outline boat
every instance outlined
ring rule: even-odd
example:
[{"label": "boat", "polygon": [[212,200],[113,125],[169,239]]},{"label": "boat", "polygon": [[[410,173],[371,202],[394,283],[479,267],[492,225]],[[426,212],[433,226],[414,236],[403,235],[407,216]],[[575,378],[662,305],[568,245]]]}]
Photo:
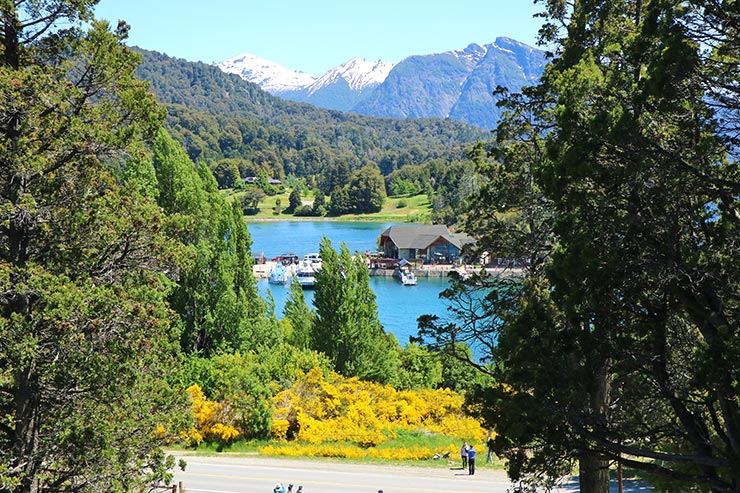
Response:
[{"label": "boat", "polygon": [[311,265],[315,270],[321,267],[322,261],[319,253],[310,253],[303,256],[303,262]]},{"label": "boat", "polygon": [[408,270],[402,270],[398,269],[398,277],[402,285],[406,286],[410,286],[417,285],[417,279],[415,275],[412,271]]},{"label": "boat", "polygon": [[303,289],[310,289],[314,288],[316,280],[315,275],[316,271],[311,263],[303,261],[299,265],[295,273],[296,278]]},{"label": "boat", "polygon": [[268,282],[271,284],[280,284],[284,285],[288,282],[290,275],[288,270],[282,263],[278,262],[271,270],[268,277]]}]

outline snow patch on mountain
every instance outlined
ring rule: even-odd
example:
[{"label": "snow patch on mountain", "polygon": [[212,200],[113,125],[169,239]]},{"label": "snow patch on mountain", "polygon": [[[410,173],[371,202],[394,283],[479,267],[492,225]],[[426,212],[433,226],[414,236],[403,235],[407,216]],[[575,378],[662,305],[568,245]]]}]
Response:
[{"label": "snow patch on mountain", "polygon": [[384,81],[395,64],[381,61],[371,61],[361,58],[354,58],[339,66],[328,71],[308,87],[308,94],[310,95],[325,87],[332,85],[343,79],[353,91],[362,91],[367,88],[375,87]]},{"label": "snow patch on mountain", "polygon": [[268,60],[263,59],[251,54],[242,54],[216,64],[222,71],[239,75],[243,79],[258,85],[268,92],[277,93],[302,90],[317,81],[316,77],[301,71],[295,71]]}]

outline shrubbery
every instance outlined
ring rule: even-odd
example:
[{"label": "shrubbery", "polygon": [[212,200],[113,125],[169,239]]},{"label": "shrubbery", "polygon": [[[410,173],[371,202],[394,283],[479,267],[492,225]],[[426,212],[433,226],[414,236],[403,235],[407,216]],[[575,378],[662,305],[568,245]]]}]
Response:
[{"label": "shrubbery", "polygon": [[[482,443],[488,434],[480,423],[463,412],[463,396],[451,390],[397,390],[390,386],[341,376],[316,367],[306,373],[298,371],[293,384],[287,389],[278,391],[272,401],[271,436],[274,442],[261,448],[260,453],[276,455],[342,457],[348,458],[427,459],[433,455],[448,450],[454,452],[462,440]],[[191,445],[198,445],[202,442],[225,442],[250,435],[241,432],[238,414],[231,403],[209,401],[199,386],[193,385],[189,390],[193,398],[194,427],[181,435]],[[387,443],[401,436],[406,437],[407,445],[400,447],[383,447]],[[413,437],[438,437],[434,444],[416,443]]]},{"label": "shrubbery", "polygon": [[398,391],[390,386],[344,377],[332,372],[327,378],[317,369],[301,375],[292,387],[276,395],[274,401],[273,438],[280,440],[296,440],[310,444],[344,442],[365,448],[376,446],[395,437],[399,431],[419,430],[456,439],[464,439],[469,441],[482,440],[486,437],[486,432],[475,419],[466,416],[462,410],[463,396],[450,390],[428,390]]}]

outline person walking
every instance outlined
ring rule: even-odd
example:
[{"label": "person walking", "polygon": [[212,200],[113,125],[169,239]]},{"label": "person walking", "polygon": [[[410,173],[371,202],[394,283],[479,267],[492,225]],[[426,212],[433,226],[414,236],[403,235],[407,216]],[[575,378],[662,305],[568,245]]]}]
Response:
[{"label": "person walking", "polygon": [[460,453],[462,465],[463,470],[467,468],[468,466],[468,446],[467,442],[464,442],[461,448]]},{"label": "person walking", "polygon": [[468,448],[467,453],[468,457],[468,461],[469,475],[474,475],[475,471],[475,460],[476,452],[474,446],[471,444]]}]

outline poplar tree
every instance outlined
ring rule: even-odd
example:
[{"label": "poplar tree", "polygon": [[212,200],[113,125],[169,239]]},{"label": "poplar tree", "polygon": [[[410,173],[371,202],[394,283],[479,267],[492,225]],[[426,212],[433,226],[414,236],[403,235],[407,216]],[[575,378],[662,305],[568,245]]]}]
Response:
[{"label": "poplar tree", "polygon": [[300,349],[306,349],[310,347],[310,340],[312,327],[315,322],[316,316],[314,312],[310,310],[305,300],[303,289],[297,279],[293,277],[290,284],[290,291],[283,310],[284,318],[288,320],[291,328],[289,336],[286,336],[287,342]]},{"label": "poplar tree", "polygon": [[328,238],[323,238],[320,247],[322,268],[316,272],[316,291],[314,298],[317,319],[313,327],[311,338],[312,348],[325,354],[332,361],[337,372],[346,376],[356,376],[384,383],[391,381],[398,366],[398,357],[391,340],[384,331],[378,318],[376,298],[369,284],[369,272],[365,258],[358,254],[353,258],[345,244],[341,246],[340,252],[335,251]]},{"label": "poplar tree", "polygon": [[257,291],[256,282],[252,272],[251,240],[238,203],[226,201],[220,194],[214,177],[206,166],[195,166],[181,147],[164,131],[160,131],[154,143],[154,165],[160,186],[159,203],[172,217],[181,238],[191,251],[192,263],[181,270],[178,285],[171,296],[173,308],[179,313],[184,323],[182,338],[183,351],[207,357],[218,351],[246,351],[272,345],[278,340],[277,327],[266,317],[267,307]]}]

